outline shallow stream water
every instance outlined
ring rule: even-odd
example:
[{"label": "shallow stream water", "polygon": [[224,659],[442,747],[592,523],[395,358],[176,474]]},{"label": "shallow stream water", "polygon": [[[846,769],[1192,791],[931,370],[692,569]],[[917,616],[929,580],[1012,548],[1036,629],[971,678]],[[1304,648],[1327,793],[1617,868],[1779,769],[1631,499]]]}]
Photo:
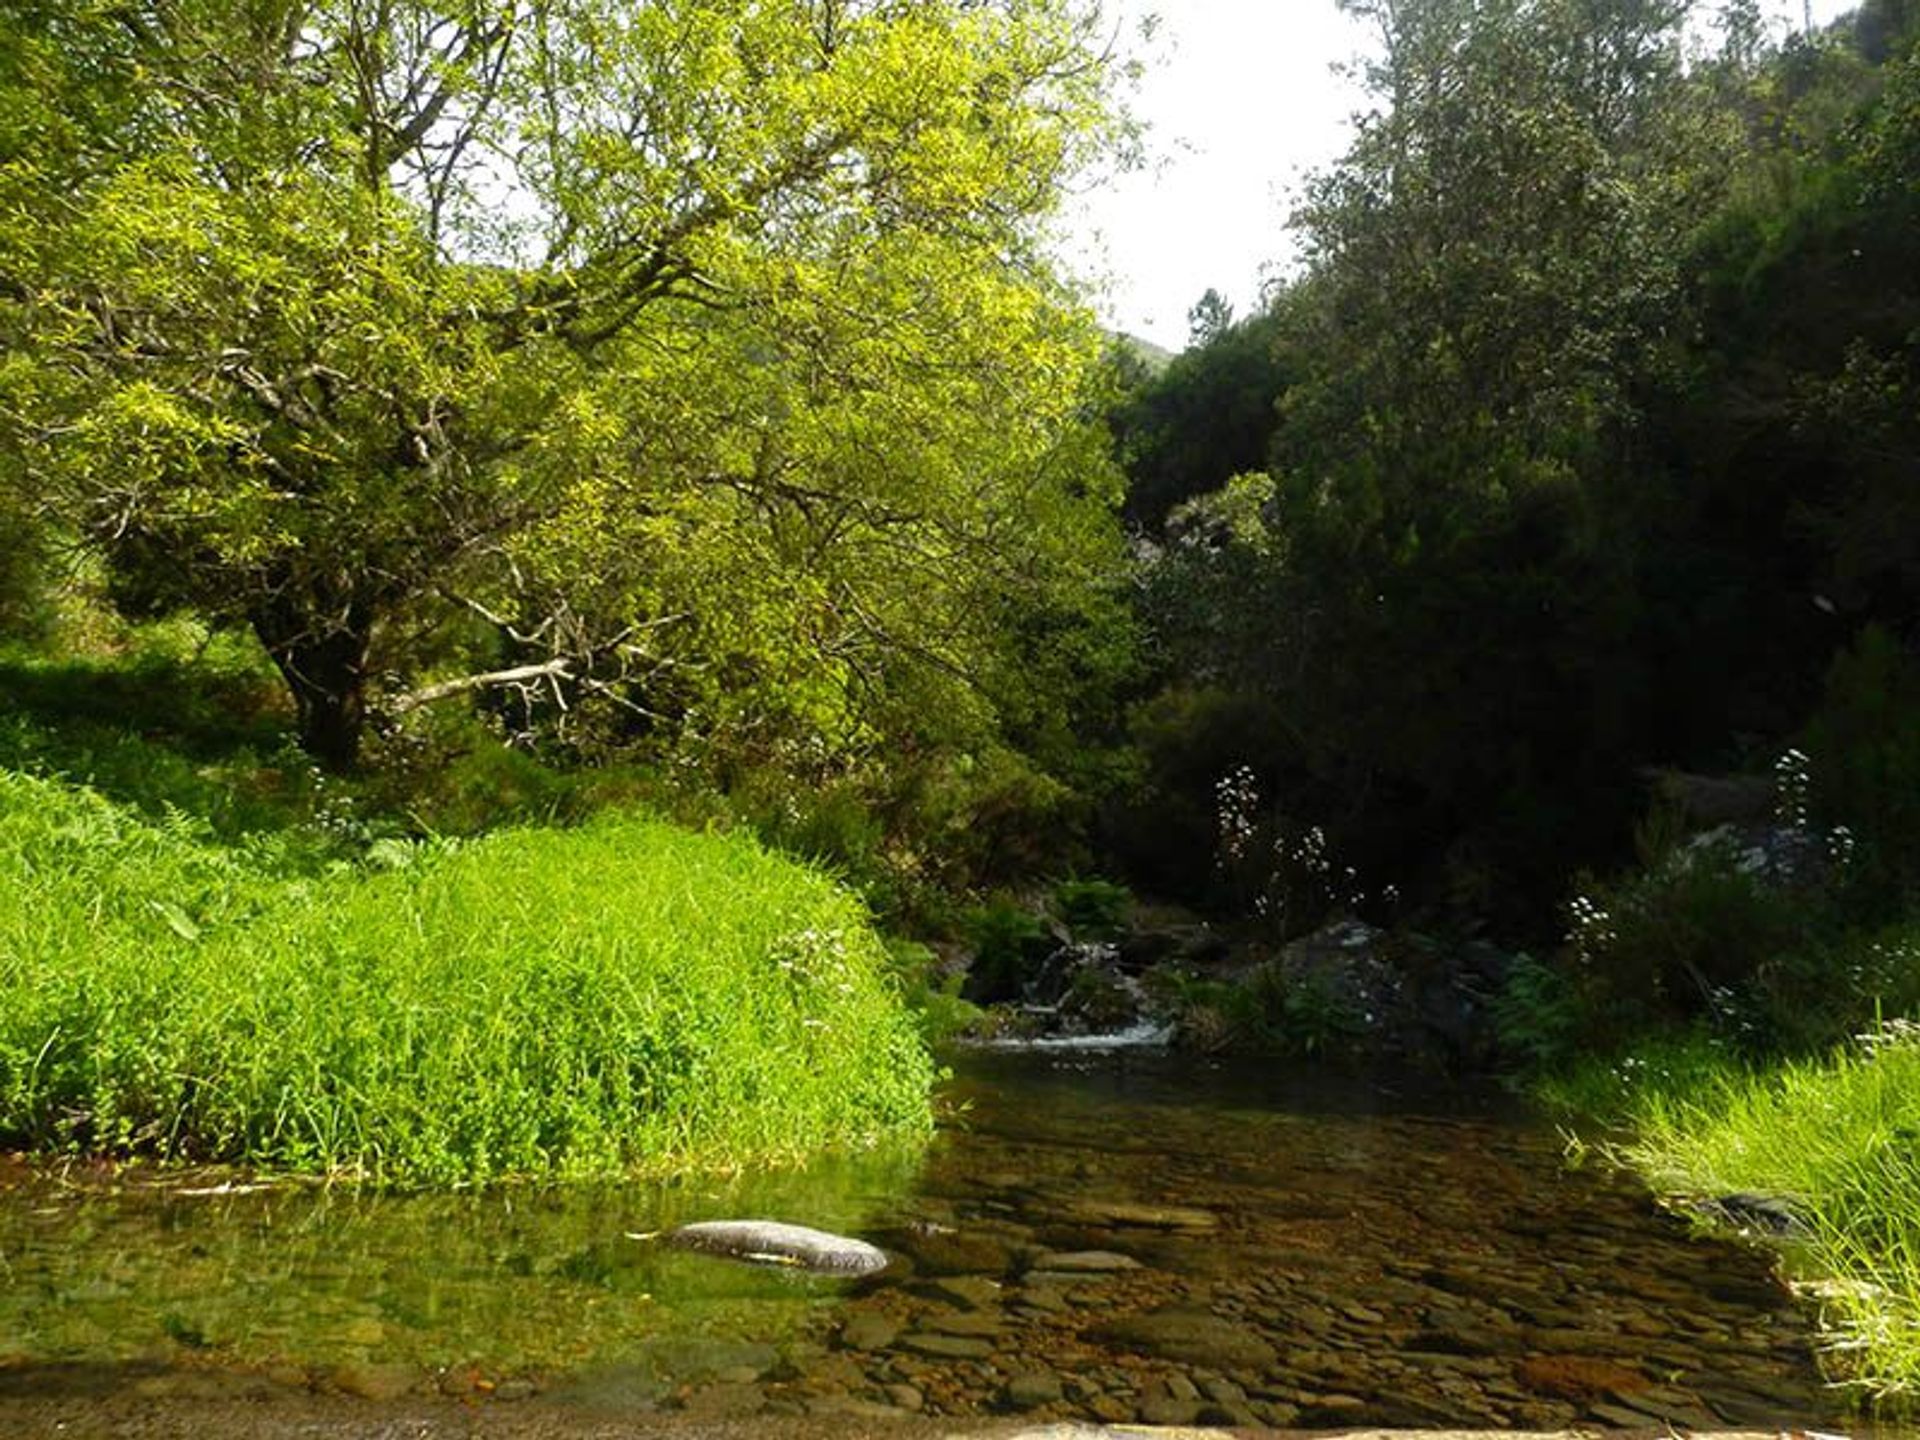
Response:
[{"label": "shallow stream water", "polygon": [[[285,1186],[251,1191],[229,1177],[0,1162],[0,1399],[74,1389],[192,1398],[352,1395],[374,1408],[446,1396],[471,1407],[540,1406],[556,1414],[899,1418],[1018,1413],[1034,1418],[1280,1426],[1818,1426],[1837,1414],[1813,1361],[1811,1324],[1756,1248],[1694,1235],[1622,1176],[1565,1166],[1558,1135],[1500,1101],[1431,1086],[1209,1067],[1188,1057],[974,1054],[946,1090],[951,1118],[929,1154],[841,1159],[795,1174],[647,1187],[403,1198]],[[773,1217],[869,1238],[895,1256],[887,1272],[861,1282],[816,1278],[663,1248],[651,1235],[692,1219]]]}]

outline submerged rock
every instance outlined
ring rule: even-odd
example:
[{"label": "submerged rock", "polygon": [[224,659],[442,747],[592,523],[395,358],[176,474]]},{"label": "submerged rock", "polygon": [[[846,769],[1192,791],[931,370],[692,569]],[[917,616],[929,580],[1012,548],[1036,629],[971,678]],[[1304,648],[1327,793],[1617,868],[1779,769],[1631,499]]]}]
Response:
[{"label": "submerged rock", "polygon": [[1804,1237],[1810,1233],[1806,1224],[1796,1210],[1792,1201],[1786,1197],[1750,1192],[1735,1192],[1695,1202],[1694,1208],[1706,1217],[1742,1231],[1785,1237]]},{"label": "submerged rock", "polygon": [[1095,1224],[1169,1230],[1211,1230],[1218,1226],[1218,1217],[1211,1211],[1195,1207],[1164,1204],[1148,1204],[1116,1200],[1082,1199],[1074,1202],[1071,1208],[1074,1217]]},{"label": "submerged rock", "polygon": [[993,1276],[1006,1272],[1011,1262],[1011,1256],[1006,1246],[990,1236],[974,1232],[923,1233],[896,1232],[888,1234],[889,1241],[911,1260],[919,1273],[928,1276]]},{"label": "submerged rock", "polygon": [[1119,1318],[1091,1330],[1088,1337],[1098,1342],[1184,1364],[1208,1365],[1220,1369],[1266,1369],[1275,1362],[1275,1350],[1254,1331],[1205,1311],[1174,1307],[1143,1314]]},{"label": "submerged rock", "polygon": [[883,1349],[892,1344],[899,1333],[899,1327],[891,1319],[872,1311],[861,1311],[850,1317],[842,1327],[840,1337],[842,1345],[852,1350],[871,1351]]},{"label": "submerged rock", "polygon": [[982,1359],[993,1355],[994,1345],[986,1339],[937,1333],[918,1332],[904,1336],[898,1342],[900,1347],[923,1355],[949,1359]]},{"label": "submerged rock", "polygon": [[664,1237],[667,1245],[762,1264],[784,1265],[826,1273],[864,1276],[884,1269],[888,1262],[885,1252],[865,1242],[801,1226],[762,1220],[704,1222],[683,1226]]},{"label": "submerged rock", "polygon": [[1138,1261],[1129,1256],[1115,1252],[1090,1250],[1069,1252],[1047,1251],[1035,1257],[1030,1268],[1033,1272],[1044,1272],[1086,1274],[1105,1274],[1142,1268]]},{"label": "submerged rock", "polygon": [[1025,1410],[1059,1402],[1063,1397],[1063,1385],[1059,1376],[1049,1371],[1024,1371],[1011,1376],[1002,1390],[1001,1397],[1004,1407],[1015,1410]]}]

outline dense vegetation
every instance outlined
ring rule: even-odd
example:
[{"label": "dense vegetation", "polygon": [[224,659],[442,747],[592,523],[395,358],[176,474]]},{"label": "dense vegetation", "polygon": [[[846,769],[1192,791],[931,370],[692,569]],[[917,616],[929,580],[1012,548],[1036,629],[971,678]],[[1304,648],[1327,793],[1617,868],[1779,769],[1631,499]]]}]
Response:
[{"label": "dense vegetation", "polygon": [[[1701,1184],[1808,1189],[1839,1265],[1909,1253],[1914,1242],[1834,1174],[1708,1165],[1715,1126],[1781,1125],[1818,1104],[1903,1127],[1907,1047],[1843,1048],[1920,998],[1920,9],[1896,0],[1776,44],[1751,0],[1719,5],[1709,42],[1687,0],[1339,0],[1376,31],[1352,148],[1305,188],[1295,219],[1304,261],[1251,317],[1203,296],[1189,349],[1161,369],[1102,337],[1048,254],[1061,188],[1133,143],[1098,6],[1073,0],[425,4],[415,0],[33,0],[0,14],[0,864],[0,1131],[17,1142],[235,1158],[444,1181],[768,1151],[924,1127],[928,1066],[856,902],[759,846],[824,863],[890,924],[971,941],[998,992],[1017,996],[1059,933],[1106,933],[1126,898],[1095,870],[1243,923],[1257,950],[1246,973],[1160,976],[1231,1037],[1310,1054],[1369,1043],[1340,975],[1289,968],[1288,944],[1355,913],[1394,929],[1370,954],[1404,992],[1464,994],[1510,1064],[1557,1071],[1677,1035],[1734,1074],[1843,1046],[1779,1083],[1762,1072],[1637,1112],[1659,1151],[1693,1149]],[[1064,877],[1045,925],[1005,893]]]},{"label": "dense vegetation", "polygon": [[[1306,263],[1249,318],[1196,306],[1194,346],[1156,377],[1135,371],[1112,421],[1142,542],[1142,607],[1153,670],[1132,718],[1143,783],[1107,810],[1112,845],[1153,888],[1253,912],[1280,942],[1354,911],[1402,932],[1385,954],[1443,958],[1491,936],[1509,953],[1498,983],[1456,961],[1452,974],[1492,1015],[1507,1065],[1670,1080],[1627,1112],[1645,1128],[1641,1161],[1688,1190],[1788,1193],[1816,1227],[1824,1262],[1854,1283],[1839,1303],[1876,1342],[1848,1375],[1872,1391],[1912,1385],[1911,1045],[1882,1043],[1865,1059],[1851,1037],[1920,1003],[1920,168],[1920,12],[1904,0],[1874,0],[1826,31],[1774,42],[1755,4],[1717,6],[1712,34],[1687,29],[1707,8],[1657,0],[1344,0],[1376,28],[1369,110],[1346,157],[1310,182],[1294,218]],[[1264,1015],[1312,1012],[1302,973],[1263,968]],[[1644,1057],[1674,1043],[1713,1063],[1680,1070]]]},{"label": "dense vegetation", "polygon": [[633,813],[664,809],[695,829],[748,819],[790,851],[829,856],[896,910],[950,878],[1024,864],[1071,805],[1081,754],[1066,720],[1128,661],[1117,475],[1099,422],[1100,334],[1045,255],[1062,185],[1128,148],[1108,34],[1079,0],[462,4],[333,0],[35,0],[0,15],[0,637],[10,641],[1,732],[5,1138],[440,1181],[753,1157],[925,1128],[930,1067],[860,903],[739,834],[695,836]]},{"label": "dense vegetation", "polygon": [[[1720,50],[1688,63],[1681,40],[1689,6],[1504,0],[1356,4],[1380,29],[1370,112],[1349,155],[1311,184],[1296,218],[1309,261],[1254,317],[1207,316],[1196,345],[1157,378],[1139,380],[1115,414],[1135,517],[1148,535],[1143,582],[1159,684],[1136,718],[1148,783],[1116,828],[1142,874],[1197,895],[1213,885],[1219,780],[1247,766],[1271,829],[1324,831],[1327,849],[1374,891],[1391,884],[1425,915],[1489,924],[1511,941],[1551,943],[1577,871],[1622,865],[1651,796],[1648,770],[1765,772],[1790,745],[1812,753],[1816,805],[1839,822],[1869,788],[1843,771],[1886,761],[1905,692],[1828,678],[1837,660],[1885,647],[1882,680],[1914,643],[1913,417],[1920,412],[1915,15],[1880,0],[1829,32],[1769,47],[1753,10],[1727,6]],[[1877,726],[1872,745],[1835,726]]]},{"label": "dense vegetation", "polygon": [[219,847],[187,818],[148,822],[82,788],[0,770],[0,882],[15,902],[0,914],[0,1138],[15,1144],[233,1161],[409,1182],[469,1183],[512,1174],[604,1175],[642,1166],[788,1158],[815,1147],[911,1137],[926,1127],[929,1062],[889,980],[885,957],[858,903],[828,882],[737,837],[704,837],[654,821],[606,819],[573,831],[506,830],[470,844],[385,845],[370,865],[301,876],[275,846]]},{"label": "dense vegetation", "polygon": [[251,632],[283,678],[308,753],[342,770],[438,705],[477,701],[497,730],[566,762],[640,750],[702,768],[725,785],[762,773],[780,788],[851,785],[871,804],[945,784],[1048,791],[1057,753],[1034,765],[1083,685],[1112,670],[1123,625],[1114,473],[1093,406],[1099,332],[1053,274],[1041,248],[1062,183],[1123,140],[1103,31],[1076,0],[986,4],[686,0],[640,7],[580,0],[510,6],[158,0],[126,7],[46,0],[0,18],[0,461],[7,604],[17,612],[33,550],[86,548],[123,614],[190,614]]}]

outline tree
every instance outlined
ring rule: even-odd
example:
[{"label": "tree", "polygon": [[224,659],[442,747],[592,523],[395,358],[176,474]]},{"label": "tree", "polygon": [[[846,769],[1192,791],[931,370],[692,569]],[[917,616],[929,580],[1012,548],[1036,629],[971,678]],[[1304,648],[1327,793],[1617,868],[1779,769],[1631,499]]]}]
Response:
[{"label": "tree", "polygon": [[[1714,172],[1713,138],[1700,136],[1687,109],[1678,44],[1685,4],[1670,0],[1345,0],[1344,8],[1378,23],[1381,55],[1367,75],[1380,107],[1364,117],[1350,154],[1313,182],[1297,220],[1314,267],[1331,286],[1324,343],[1340,352],[1325,384],[1295,397],[1300,414],[1326,405],[1366,411],[1355,444],[1405,443],[1416,452],[1470,432],[1538,454],[1577,452],[1623,405],[1620,386],[1659,337],[1678,294],[1677,250],[1699,198],[1690,187]],[[1311,434],[1337,433],[1337,427],[1308,423]]]},{"label": "tree", "polygon": [[1217,290],[1210,287],[1188,311],[1189,345],[1193,347],[1203,346],[1216,340],[1232,325],[1234,318],[1232,305],[1221,296]]},{"label": "tree", "polygon": [[[1070,0],[669,0],[637,6],[606,0],[135,0],[38,0],[9,19],[16,63],[0,72],[6,114],[37,113],[59,145],[0,156],[0,391],[8,473],[105,553],[128,606],[187,605],[250,625],[287,681],[308,750],[334,766],[356,758],[377,663],[406,661],[405,643],[455,611],[485,617],[507,665],[412,692],[405,703],[503,682],[544,685],[558,703],[597,690],[661,719],[673,675],[786,658],[823,688],[856,684],[854,653],[914,653],[901,613],[953,614],[979,563],[1030,520],[1056,528],[1005,544],[1008,564],[1085,541],[1099,530],[1101,467],[1073,437],[1076,394],[1098,340],[1048,280],[1037,242],[1061,182],[1118,132],[1091,17]],[[744,642],[762,599],[781,608],[788,628]],[[972,653],[922,656],[933,665],[971,665]]]},{"label": "tree", "polygon": [[1632,744],[1645,693],[1631,648],[1635,599],[1628,531],[1639,385],[1665,363],[1680,300],[1682,245],[1728,166],[1716,116],[1695,110],[1678,48],[1682,5],[1648,0],[1357,0],[1346,8],[1379,25],[1377,56],[1367,75],[1375,99],[1346,157],[1310,184],[1297,217],[1308,268],[1277,311],[1272,349],[1292,370],[1270,393],[1278,409],[1258,475],[1178,512],[1148,581],[1157,616],[1189,683],[1220,685],[1258,705],[1267,718],[1261,753],[1221,759],[1258,768],[1264,793],[1284,795],[1294,817],[1326,825],[1334,847],[1376,880],[1414,881],[1499,921],[1536,916],[1571,865],[1605,852],[1633,807]]},{"label": "tree", "polygon": [[1302,297],[1283,291],[1267,309],[1236,322],[1225,309],[1207,319],[1204,339],[1196,325],[1194,344],[1173,359],[1162,373],[1140,383],[1116,409],[1110,421],[1128,477],[1125,515],[1132,524],[1155,536],[1162,532],[1168,513],[1183,502],[1221,487],[1234,475],[1264,466],[1279,422],[1279,400],[1303,368],[1303,361],[1289,349],[1289,315]]}]

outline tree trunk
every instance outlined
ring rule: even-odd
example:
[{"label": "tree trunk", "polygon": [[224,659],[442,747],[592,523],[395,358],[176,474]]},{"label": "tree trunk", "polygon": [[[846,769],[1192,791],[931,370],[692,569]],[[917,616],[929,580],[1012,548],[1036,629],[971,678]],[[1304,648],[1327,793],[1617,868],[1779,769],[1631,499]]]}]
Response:
[{"label": "tree trunk", "polygon": [[306,606],[286,597],[278,597],[250,613],[252,626],[289,687],[298,708],[299,737],[302,748],[325,768],[337,772],[351,769],[357,760],[365,721],[365,667],[371,639],[372,617],[366,606],[354,601],[340,607]]}]

